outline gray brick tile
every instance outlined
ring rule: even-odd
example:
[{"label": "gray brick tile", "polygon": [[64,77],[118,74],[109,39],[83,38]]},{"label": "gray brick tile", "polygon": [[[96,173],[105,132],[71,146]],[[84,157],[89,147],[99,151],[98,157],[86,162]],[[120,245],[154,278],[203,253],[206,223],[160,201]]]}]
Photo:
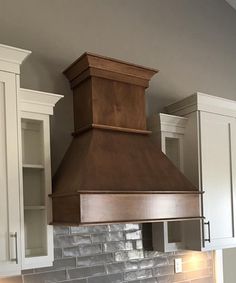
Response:
[{"label": "gray brick tile", "polygon": [[79,248],[80,254],[82,256],[84,256],[97,254],[102,252],[102,248],[100,244],[98,244],[94,245],[82,246]]},{"label": "gray brick tile", "polygon": [[89,256],[81,257],[77,257],[77,265],[78,267],[82,267],[96,265],[110,263],[114,262],[114,257],[112,253],[107,253],[109,254],[101,254]]},{"label": "gray brick tile", "polygon": [[124,230],[126,231],[139,230],[141,226],[140,224],[125,224]]},{"label": "gray brick tile", "polygon": [[92,277],[88,278],[88,283],[119,283],[123,282],[123,275],[121,274],[112,274],[110,275],[102,276]]},{"label": "gray brick tile", "polygon": [[136,243],[136,249],[143,249],[143,241],[141,240],[137,240]]},{"label": "gray brick tile", "polygon": [[135,231],[126,233],[126,239],[129,240],[138,240],[142,238],[142,235],[141,230],[139,230]]},{"label": "gray brick tile", "polygon": [[118,262],[120,263],[116,263],[108,264],[106,266],[107,272],[108,274],[117,273],[122,273],[124,270],[124,263],[122,262]]},{"label": "gray brick tile", "polygon": [[104,243],[104,251],[107,252],[112,252],[124,250],[132,250],[134,249],[134,245],[133,242],[129,241],[122,241],[118,242],[108,242]]},{"label": "gray brick tile", "polygon": [[65,257],[69,257],[84,256],[97,254],[102,252],[102,248],[101,245],[97,244],[95,245],[81,245],[76,247],[64,248],[63,251],[63,256]]},{"label": "gray brick tile", "polygon": [[160,276],[156,278],[158,283],[171,283],[176,282],[181,283],[178,279],[181,279],[179,278],[178,277],[177,281],[174,281],[174,275],[163,275],[165,276]]},{"label": "gray brick tile", "polygon": [[71,234],[89,234],[90,232],[90,228],[87,226],[79,226],[77,227],[75,226],[70,228]]},{"label": "gray brick tile", "polygon": [[155,265],[154,262],[155,259],[144,259],[146,260],[141,260],[139,263],[139,268],[142,269],[151,268]]},{"label": "gray brick tile", "polygon": [[[71,279],[73,280],[60,281],[60,283],[87,283],[87,279]],[[47,283],[46,281],[45,283]]]},{"label": "gray brick tile", "polygon": [[47,266],[49,267],[38,268],[34,269],[34,273],[39,273],[48,272],[52,272],[58,270],[65,270],[66,268],[64,267],[60,268],[56,268],[52,266]]},{"label": "gray brick tile", "polygon": [[80,255],[80,247],[78,246],[79,247],[75,247],[65,248],[63,250],[63,256],[66,257],[75,257]]},{"label": "gray brick tile", "polygon": [[121,241],[125,239],[124,234],[122,231],[117,231],[119,232],[112,232],[107,234],[106,237],[106,241]]},{"label": "gray brick tile", "polygon": [[160,266],[156,268],[153,269],[153,272],[154,276],[170,275],[174,273],[174,266],[170,265],[166,265],[168,266]]},{"label": "gray brick tile", "polygon": [[129,251],[117,252],[115,254],[115,260],[118,261],[124,261],[136,259],[140,259],[144,258],[143,250],[131,250],[133,251]]},{"label": "gray brick tile", "polygon": [[139,267],[139,261],[129,261],[125,262],[125,269],[126,271],[133,270],[137,270]]},{"label": "gray brick tile", "polygon": [[129,281],[139,279],[145,278],[152,277],[152,270],[150,269],[143,269],[145,270],[141,270],[126,272],[124,275],[124,280]]},{"label": "gray brick tile", "polygon": [[136,259],[140,259],[144,258],[144,255],[143,250],[134,250],[126,252],[128,253],[128,258],[131,260]]},{"label": "gray brick tile", "polygon": [[157,251],[144,251],[144,255],[146,258],[150,258],[157,257],[163,254]]},{"label": "gray brick tile", "polygon": [[64,267],[68,268],[69,267],[71,268],[76,267],[76,258],[62,258],[64,259],[59,259],[54,261],[53,266],[55,268],[60,268]]},{"label": "gray brick tile", "polygon": [[54,258],[57,259],[62,258],[62,249],[60,248],[54,248]]},{"label": "gray brick tile", "polygon": [[146,278],[148,279],[144,279],[140,280],[140,283],[158,283],[161,282],[156,280],[158,279],[154,278]]},{"label": "gray brick tile", "polygon": [[121,231],[125,230],[125,228],[126,224],[111,224],[109,225],[108,226],[108,231]]},{"label": "gray brick tile", "polygon": [[84,235],[69,235],[65,236],[58,236],[54,238],[54,247],[57,248],[71,247],[76,246],[82,244],[91,244],[91,240],[90,236]]},{"label": "gray brick tile", "polygon": [[94,226],[89,226],[89,229],[90,233],[98,233],[107,232],[108,230],[108,226],[106,225],[96,225]]},{"label": "gray brick tile", "polygon": [[115,254],[115,261],[117,261],[117,262],[129,260],[129,257],[127,252],[124,251],[120,252],[115,252],[114,256]]},{"label": "gray brick tile", "polygon": [[88,267],[84,267],[73,269],[68,270],[68,272],[70,279],[77,278],[82,278],[94,276],[104,275],[106,271],[105,272],[105,268],[102,264],[102,266],[96,266]]},{"label": "gray brick tile", "polygon": [[70,232],[70,228],[65,226],[54,226],[54,235],[56,235],[69,234]]},{"label": "gray brick tile", "polygon": [[[158,257],[153,258],[154,266],[155,267],[166,265],[167,265],[169,264],[168,257],[162,254],[163,255],[159,255]],[[171,265],[173,265],[174,262],[173,261]]]},{"label": "gray brick tile", "polygon": [[45,283],[46,281],[51,282],[56,282],[66,280],[66,272],[63,270],[59,271],[55,271],[42,273],[39,273],[31,275],[24,275],[24,283]]},{"label": "gray brick tile", "polygon": [[106,242],[106,234],[91,234],[91,238],[93,243],[101,243]]}]

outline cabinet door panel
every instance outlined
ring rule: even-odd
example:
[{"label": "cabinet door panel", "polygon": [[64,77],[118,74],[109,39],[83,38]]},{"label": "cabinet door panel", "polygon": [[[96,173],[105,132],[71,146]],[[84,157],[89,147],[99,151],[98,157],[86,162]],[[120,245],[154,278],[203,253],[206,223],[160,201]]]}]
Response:
[{"label": "cabinet door panel", "polygon": [[0,72],[0,276],[4,275],[17,274],[20,270],[20,261],[17,262],[17,256],[20,252],[19,246],[20,244],[19,237],[20,233],[19,190],[18,153],[17,140],[17,121],[16,98],[16,94],[15,75],[8,73]]},{"label": "cabinet door panel", "polygon": [[205,191],[203,204],[204,214],[206,221],[210,221],[210,235],[208,235],[207,227],[205,227],[205,238],[211,237],[211,243],[205,242],[205,247],[221,247],[231,245],[235,243],[234,224],[234,213],[233,202],[234,198],[233,175],[232,145],[234,144],[235,126],[235,119],[233,118],[210,113],[200,112],[200,119],[201,159],[202,189]]}]

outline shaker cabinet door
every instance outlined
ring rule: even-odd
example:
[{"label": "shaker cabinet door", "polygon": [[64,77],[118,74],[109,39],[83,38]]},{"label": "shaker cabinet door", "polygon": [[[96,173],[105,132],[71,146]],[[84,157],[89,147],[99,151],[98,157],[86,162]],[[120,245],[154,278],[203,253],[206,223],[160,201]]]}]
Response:
[{"label": "shaker cabinet door", "polygon": [[235,153],[236,145],[236,122],[235,118],[204,112],[200,112],[200,141],[201,163],[201,186],[203,191],[205,191],[203,198],[203,206],[204,216],[206,217],[203,229],[204,233],[203,242],[203,246],[207,249],[230,247],[236,245],[235,230],[234,204],[235,194],[235,183],[236,169],[235,165],[236,159]]},{"label": "shaker cabinet door", "polygon": [[17,134],[17,117],[16,94],[16,88],[15,75],[10,73],[0,72],[0,277],[20,273],[20,221],[19,198],[19,182],[18,159]]}]

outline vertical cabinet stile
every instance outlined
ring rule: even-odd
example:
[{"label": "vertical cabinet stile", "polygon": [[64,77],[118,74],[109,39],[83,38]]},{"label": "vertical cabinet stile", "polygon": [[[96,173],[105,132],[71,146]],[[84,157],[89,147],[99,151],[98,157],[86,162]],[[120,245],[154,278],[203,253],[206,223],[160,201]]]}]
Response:
[{"label": "vertical cabinet stile", "polygon": [[12,275],[20,273],[21,267],[21,262],[20,255],[21,251],[20,246],[20,218],[19,195],[18,155],[17,116],[16,93],[16,87],[15,74],[0,71],[0,195],[1,193],[0,202],[0,224],[1,222],[0,231],[0,277],[3,276]]}]

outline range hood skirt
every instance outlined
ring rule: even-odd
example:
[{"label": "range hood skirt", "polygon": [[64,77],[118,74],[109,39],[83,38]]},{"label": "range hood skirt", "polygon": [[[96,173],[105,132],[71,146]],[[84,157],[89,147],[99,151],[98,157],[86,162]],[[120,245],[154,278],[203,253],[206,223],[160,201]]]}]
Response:
[{"label": "range hood skirt", "polygon": [[53,213],[55,216],[53,220],[53,225],[69,225],[73,226],[84,225],[105,224],[116,223],[142,223],[166,221],[200,219],[199,194],[157,193],[110,193],[91,193],[80,193],[73,195],[60,196],[53,198]]}]

